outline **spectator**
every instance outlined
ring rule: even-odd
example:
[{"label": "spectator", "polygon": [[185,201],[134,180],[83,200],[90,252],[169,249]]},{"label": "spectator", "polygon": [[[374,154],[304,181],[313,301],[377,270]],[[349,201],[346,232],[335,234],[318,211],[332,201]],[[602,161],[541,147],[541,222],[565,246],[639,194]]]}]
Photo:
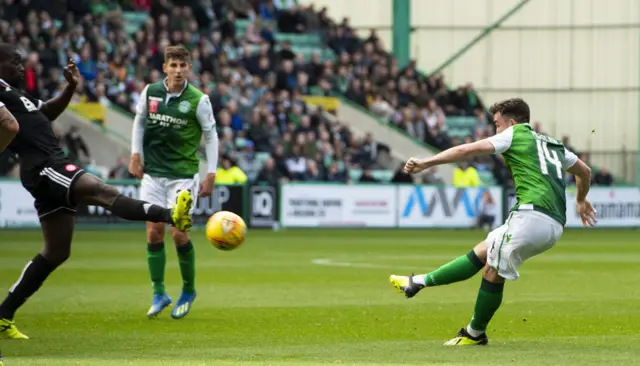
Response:
[{"label": "spectator", "polygon": [[111,179],[134,179],[135,177],[129,173],[129,156],[123,156],[118,158],[116,165],[109,171],[108,178]]},{"label": "spectator", "polygon": [[266,183],[272,185],[276,185],[281,182],[286,182],[287,178],[279,171],[273,158],[269,157],[266,161],[258,176],[256,180],[257,183]]},{"label": "spectator", "polygon": [[395,172],[395,173],[391,181],[393,183],[414,183],[412,178],[411,175],[404,173],[404,163],[401,163]]},{"label": "spectator", "polygon": [[460,188],[473,187],[477,187],[482,185],[480,178],[476,169],[467,162],[461,162],[459,166],[454,170],[453,175],[453,185]]},{"label": "spectator", "polygon": [[247,182],[247,176],[235,163],[231,157],[227,156],[222,156],[220,159],[221,164],[217,171],[216,176],[216,184],[226,185],[235,184],[242,184]]},{"label": "spectator", "polygon": [[88,162],[90,159],[90,153],[87,145],[84,139],[80,134],[78,128],[74,126],[72,126],[64,137],[65,143],[67,150],[67,154],[70,161],[75,162]]},{"label": "spectator", "polygon": [[609,186],[613,185],[613,178],[612,176],[606,168],[600,168],[600,169],[594,176],[592,184],[602,186]]},{"label": "spectator", "polygon": [[[67,63],[67,49],[83,73],[72,102],[96,102],[111,108],[118,107],[128,113],[133,111],[146,84],[162,80],[163,51],[170,44],[182,43],[191,50],[194,71],[188,81],[210,96],[217,122],[221,154],[237,159],[237,165],[228,168],[243,171],[248,181],[256,180],[269,156],[273,157],[274,170],[285,179],[308,179],[347,182],[350,169],[365,165],[375,168],[380,152],[389,149],[369,136],[362,140],[354,137],[347,126],[324,119],[322,109],[310,115],[301,96],[310,94],[327,95],[350,92],[362,104],[366,104],[372,85],[366,77],[369,67],[376,64],[378,49],[368,46],[366,55],[360,49],[358,38],[347,22],[342,22],[338,44],[343,50],[338,64],[326,59],[322,49],[315,50],[308,61],[289,40],[276,45],[275,32],[302,32],[308,29],[323,31],[334,24],[327,16],[326,8],[316,12],[313,6],[300,6],[289,0],[239,0],[180,2],[168,0],[129,2],[98,2],[92,7],[86,2],[72,2],[67,15],[55,8],[58,0],[42,5],[42,12],[37,13],[20,2],[4,8],[0,25],[0,40],[21,45],[27,56],[26,77],[28,92],[43,99],[56,96],[61,91],[62,69]],[[68,154],[88,168],[90,153],[86,142],[72,132],[60,140]],[[124,27],[122,12],[132,10],[148,11],[150,16],[139,28],[132,31]],[[110,168],[92,167],[114,177],[121,176],[122,160]],[[252,20],[244,34],[236,21],[237,17]],[[226,168],[222,167],[220,180],[224,181]],[[2,163],[8,168],[11,158]]]},{"label": "spectator", "polygon": [[363,169],[363,171],[359,181],[362,183],[375,183],[379,182],[379,180],[373,177],[373,173],[372,172],[371,167],[368,166]]},{"label": "spectator", "polygon": [[477,222],[477,227],[484,229],[488,231],[493,230],[494,223],[497,215],[497,206],[489,190],[485,190],[482,196],[482,200],[480,203],[477,214],[478,221]]}]

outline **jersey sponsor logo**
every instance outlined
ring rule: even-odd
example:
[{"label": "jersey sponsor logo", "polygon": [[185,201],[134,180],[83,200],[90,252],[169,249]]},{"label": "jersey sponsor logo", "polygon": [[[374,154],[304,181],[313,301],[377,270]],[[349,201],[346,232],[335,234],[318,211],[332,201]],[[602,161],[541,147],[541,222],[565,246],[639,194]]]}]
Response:
[{"label": "jersey sponsor logo", "polygon": [[152,124],[158,124],[164,127],[172,127],[178,129],[185,127],[188,123],[188,120],[167,115],[156,113],[150,112],[148,117]]},{"label": "jersey sponsor logo", "polygon": [[150,99],[149,102],[149,112],[154,113],[156,113],[158,109],[159,101]]},{"label": "jersey sponsor logo", "polygon": [[178,109],[181,113],[185,113],[185,114],[189,112],[191,108],[191,106],[190,102],[186,101],[183,101],[179,103]]},{"label": "jersey sponsor logo", "polygon": [[78,167],[72,164],[68,164],[65,166],[65,170],[69,172],[73,172],[77,170],[78,168]]}]

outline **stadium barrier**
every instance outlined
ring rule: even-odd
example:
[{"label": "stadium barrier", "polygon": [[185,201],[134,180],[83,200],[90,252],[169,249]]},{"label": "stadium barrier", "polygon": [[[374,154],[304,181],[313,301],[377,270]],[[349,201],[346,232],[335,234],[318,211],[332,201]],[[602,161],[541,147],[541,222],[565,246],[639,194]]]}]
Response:
[{"label": "stadium barrier", "polygon": [[[251,228],[269,228],[280,226],[287,228],[336,227],[421,228],[470,228],[476,226],[477,214],[485,192],[489,193],[496,205],[494,226],[500,225],[515,202],[501,187],[493,186],[469,188],[458,188],[446,186],[370,184],[288,183],[277,187],[266,185],[217,185],[212,196],[198,198],[194,214],[194,225],[204,225],[212,214],[221,210],[227,210],[241,215]],[[598,212],[598,228],[640,227],[640,189],[636,187],[592,187],[588,197]],[[31,195],[24,189],[19,180],[0,180],[0,228],[38,227],[39,223]],[[100,207],[82,205],[77,208],[77,221],[80,226],[96,226],[103,227],[108,224],[131,224],[130,221],[119,219]],[[575,210],[575,187],[567,189],[567,227],[583,227]],[[139,181],[131,180],[107,181],[118,188],[124,195],[139,198]]]}]

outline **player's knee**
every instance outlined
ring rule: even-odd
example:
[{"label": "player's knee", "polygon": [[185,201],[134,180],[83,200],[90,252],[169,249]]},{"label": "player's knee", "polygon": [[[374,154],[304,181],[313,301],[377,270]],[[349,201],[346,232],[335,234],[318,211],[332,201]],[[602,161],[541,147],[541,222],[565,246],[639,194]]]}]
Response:
[{"label": "player's knee", "polygon": [[60,248],[55,250],[45,249],[41,254],[47,261],[51,265],[56,267],[62,264],[70,258],[70,248],[63,248],[65,249]]},{"label": "player's knee", "polygon": [[162,242],[164,239],[164,225],[148,225],[147,228],[147,242],[153,244]]},{"label": "player's knee", "polygon": [[474,252],[478,258],[481,262],[486,263],[487,261],[488,246],[485,242],[481,242],[474,247]]},{"label": "player's knee", "polygon": [[74,185],[74,198],[77,202],[81,202],[90,205],[95,205],[104,207],[108,209],[112,207],[113,203],[120,193],[118,189],[105,183],[96,177],[90,174],[83,174]]},{"label": "player's knee", "polygon": [[115,200],[120,194],[119,190],[116,188],[101,181],[97,188],[97,194],[95,198],[103,203],[103,206],[110,208],[113,204]]},{"label": "player's knee", "polygon": [[486,265],[483,272],[483,278],[492,283],[504,283],[505,280],[499,274],[497,270],[493,268],[488,265]]},{"label": "player's knee", "polygon": [[181,232],[175,228],[171,228],[171,235],[176,246],[181,246],[187,244],[189,241],[189,237],[187,233]]}]

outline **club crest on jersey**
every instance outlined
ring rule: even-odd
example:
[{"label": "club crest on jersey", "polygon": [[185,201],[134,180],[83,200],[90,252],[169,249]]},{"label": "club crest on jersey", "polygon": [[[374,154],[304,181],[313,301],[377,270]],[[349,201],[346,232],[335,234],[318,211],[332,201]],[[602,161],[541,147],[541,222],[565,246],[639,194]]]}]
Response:
[{"label": "club crest on jersey", "polygon": [[191,107],[190,103],[187,101],[183,101],[179,103],[178,110],[182,113],[188,113]]},{"label": "club crest on jersey", "polygon": [[65,166],[65,170],[69,172],[73,172],[77,170],[78,169],[77,166],[76,166],[72,164],[68,164]]}]

